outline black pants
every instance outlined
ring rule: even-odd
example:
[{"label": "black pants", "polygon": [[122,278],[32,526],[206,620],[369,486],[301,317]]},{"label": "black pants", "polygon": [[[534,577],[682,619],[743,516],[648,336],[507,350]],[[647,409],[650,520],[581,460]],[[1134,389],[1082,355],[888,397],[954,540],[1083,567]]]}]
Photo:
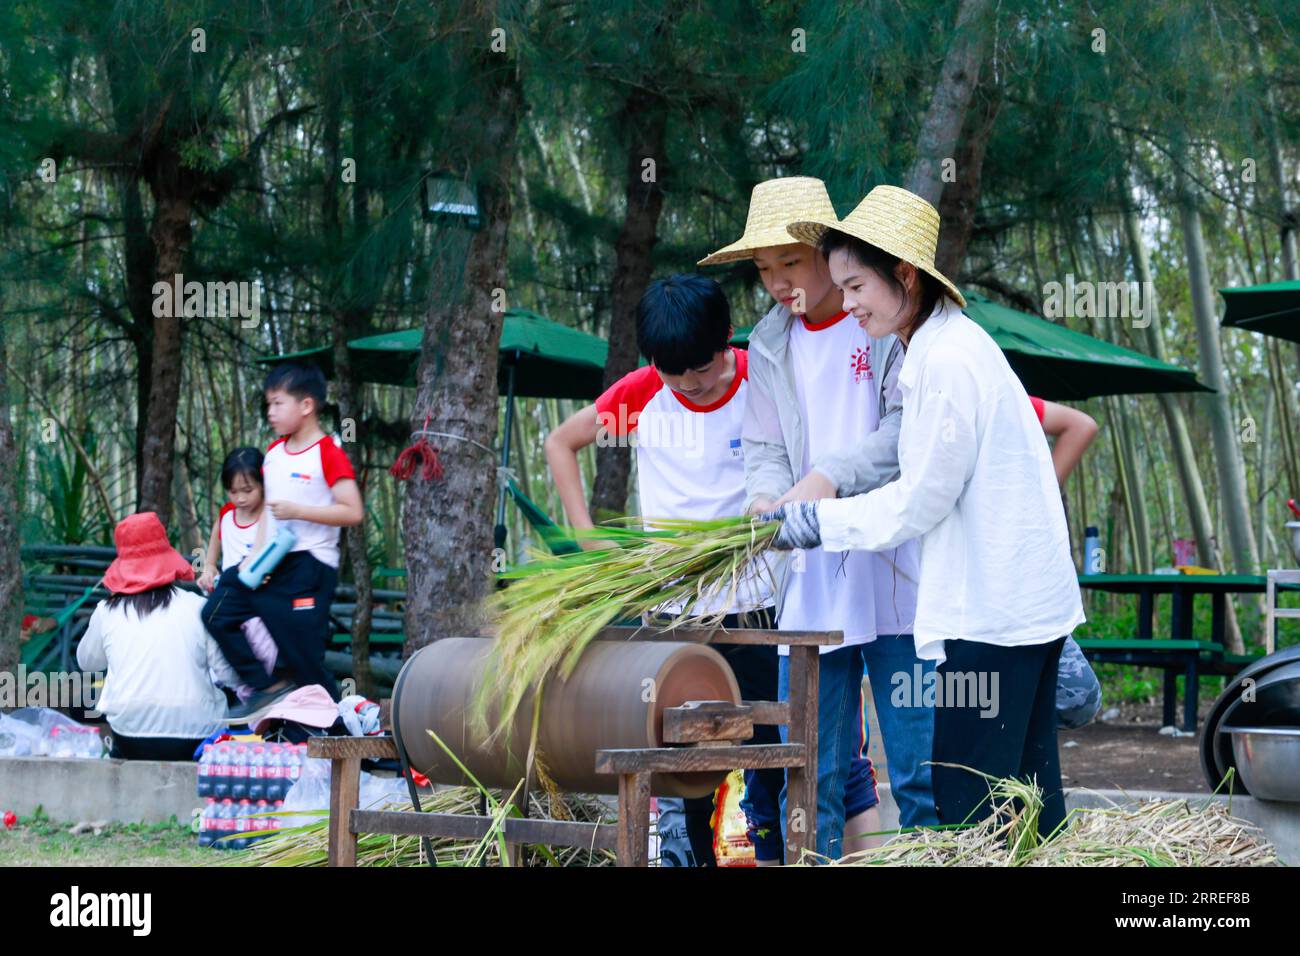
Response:
[{"label": "black pants", "polygon": [[[777,700],[778,658],[776,645],[763,646],[711,644],[726,659],[736,677],[743,700]],[[710,795],[705,797],[685,799],[683,805],[688,837],[697,866],[717,866],[713,849],[713,830],[710,823],[714,810],[714,797]],[[747,790],[752,800],[756,790],[765,789],[777,802],[784,783],[784,770],[779,768],[743,771]],[[743,616],[729,615],[721,622],[725,629],[751,628],[768,630],[776,627],[772,608],[765,608]],[[780,744],[779,727],[768,725],[755,725],[753,737],[744,742],[751,744]]]},{"label": "black pants", "polygon": [[203,622],[242,681],[255,689],[264,689],[276,681],[254,654],[242,630],[243,622],[259,616],[277,645],[278,663],[284,667],[289,678],[300,686],[319,684],[337,701],[340,697],[334,678],[324,667],[324,655],[332,633],[329,611],[337,581],[337,571],[305,551],[288,553],[261,587],[252,591],[239,580],[237,566],[224,572],[202,611]]},{"label": "black pants", "polygon": [[[1056,694],[1057,664],[1065,638],[1045,643],[1008,647],[966,640],[945,640],[946,661],[937,668],[939,700],[935,710],[932,781],[937,813],[942,825],[983,821],[992,811],[988,781],[969,770],[937,764],[957,764],[997,777],[1035,778],[1043,793],[1043,808],[1038,823],[1040,835],[1046,836],[1063,821],[1065,814],[1057,741]],[[983,702],[969,692],[971,687],[981,687],[989,692]],[[959,686],[965,689],[963,702],[949,690]]]},{"label": "black pants", "polygon": [[193,761],[195,752],[203,738],[188,739],[184,738],[152,737],[126,737],[115,732],[111,734],[112,740],[109,755],[113,759],[170,761]]}]

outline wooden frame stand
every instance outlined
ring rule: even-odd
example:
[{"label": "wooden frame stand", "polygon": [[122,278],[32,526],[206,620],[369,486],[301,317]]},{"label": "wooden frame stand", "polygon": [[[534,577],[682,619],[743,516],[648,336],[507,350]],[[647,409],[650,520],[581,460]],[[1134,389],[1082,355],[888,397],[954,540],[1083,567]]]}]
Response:
[{"label": "wooden frame stand", "polygon": [[[614,850],[619,866],[648,866],[651,774],[779,768],[787,769],[786,860],[794,862],[816,847],[819,647],[842,644],[842,632],[786,632],[753,629],[651,628],[609,627],[597,637],[602,640],[643,640],[768,646],[790,644],[790,688],[788,701],[747,701],[741,702],[691,701],[664,711],[665,747],[603,750],[596,752],[596,771],[618,775],[618,822],[614,824],[528,819],[526,791],[516,800],[525,817],[508,817],[501,826],[512,861],[526,843]],[[329,826],[329,866],[355,866],[358,833],[375,833],[472,840],[484,837],[494,824],[486,815],[358,810],[360,760],[398,756],[392,736],[365,738],[315,737],[308,743],[308,755],[332,760]],[[738,741],[750,738],[754,725],[786,725],[788,744],[740,745]]]}]

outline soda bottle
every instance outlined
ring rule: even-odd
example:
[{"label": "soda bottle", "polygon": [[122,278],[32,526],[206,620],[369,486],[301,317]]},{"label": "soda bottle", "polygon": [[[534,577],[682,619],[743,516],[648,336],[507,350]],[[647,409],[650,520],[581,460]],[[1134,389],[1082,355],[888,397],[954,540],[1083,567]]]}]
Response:
[{"label": "soda bottle", "polygon": [[254,820],[255,841],[259,842],[269,837],[272,827],[272,821],[268,815],[270,811],[270,805],[266,799],[259,799],[256,804],[255,811],[257,815]]},{"label": "soda bottle", "polygon": [[277,800],[272,803],[271,809],[275,815],[269,818],[269,827],[272,832],[277,832],[285,825],[284,818],[278,815],[283,810],[283,800]]},{"label": "soda bottle", "polygon": [[197,789],[197,796],[207,798],[213,796],[213,748],[211,744],[204,744],[198,766]]},{"label": "soda bottle", "polygon": [[198,839],[199,846],[211,847],[215,836],[214,832],[215,816],[217,807],[214,798],[207,797],[200,819],[200,827]]},{"label": "soda bottle", "polygon": [[215,845],[218,849],[228,850],[233,848],[231,840],[222,838],[233,832],[235,825],[235,810],[231,798],[225,798],[221,803],[218,814],[217,838]]},{"label": "soda bottle", "polygon": [[230,797],[231,793],[230,788],[231,781],[230,772],[231,748],[229,742],[223,742],[217,745],[213,763],[212,786],[212,795],[220,800]]},{"label": "soda bottle", "polygon": [[236,817],[235,832],[240,835],[231,841],[232,849],[241,850],[246,848],[252,843],[251,832],[254,821],[251,817],[252,809],[249,800],[241,798],[235,811]]},{"label": "soda bottle", "polygon": [[266,786],[264,774],[265,770],[265,752],[262,746],[252,746],[248,765],[249,773],[248,798],[252,801],[264,799],[266,792]]},{"label": "soda bottle", "polygon": [[277,744],[273,744],[267,753],[264,774],[266,782],[266,799],[270,802],[283,799],[285,788],[285,768],[283,758],[283,748]]},{"label": "soda bottle", "polygon": [[286,749],[287,779],[286,792],[296,784],[301,775],[305,756],[305,745],[289,745]]},{"label": "soda bottle", "polygon": [[231,771],[231,784],[230,795],[235,800],[247,799],[249,784],[249,755],[247,745],[241,743],[234,746],[234,753],[230,765]]}]

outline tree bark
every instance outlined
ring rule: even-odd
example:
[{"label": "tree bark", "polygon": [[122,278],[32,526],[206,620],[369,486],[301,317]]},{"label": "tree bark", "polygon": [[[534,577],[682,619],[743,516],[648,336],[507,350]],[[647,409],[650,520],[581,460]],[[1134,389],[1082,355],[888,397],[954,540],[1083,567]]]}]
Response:
[{"label": "tree bark", "polygon": [[[1200,562],[1211,567],[1222,568],[1211,521],[1207,499],[1184,413],[1175,395],[1159,393],[1157,397],[1166,422],[1172,452],[1197,546]],[[1144,329],[1148,350],[1152,356],[1162,361],[1168,361],[1158,319],[1159,309],[1147,251],[1141,235],[1137,214],[1128,198],[1131,185],[1126,178],[1120,185],[1124,230],[1136,277],[1143,291],[1143,316],[1147,323]]]},{"label": "tree bark", "polygon": [[1209,417],[1222,509],[1230,543],[1233,567],[1237,573],[1256,573],[1258,569],[1258,553],[1249,514],[1239,430],[1235,425],[1226,389],[1217,318],[1215,311],[1198,205],[1179,166],[1179,206],[1185,254],[1187,258],[1193,312],[1198,336],[1201,379],[1216,392],[1200,397]]},{"label": "tree bark", "polygon": [[975,214],[981,191],[982,168],[991,133],[1002,102],[1002,88],[991,82],[979,84],[967,114],[956,157],[955,181],[944,184],[938,208],[942,220],[936,254],[936,265],[940,272],[957,282],[960,267],[972,235]]},{"label": "tree bark", "polygon": [[907,188],[937,207],[944,188],[942,163],[944,159],[956,159],[956,149],[972,94],[991,41],[987,20],[993,6],[992,0],[960,0],[956,21],[942,69],[918,137],[915,159],[907,177]]},{"label": "tree bark", "polygon": [[[166,527],[171,517],[176,421],[182,374],[182,350],[183,302],[172,302],[174,315],[154,316],[152,325],[151,376],[141,454],[139,511],[154,511]],[[192,236],[190,197],[184,192],[174,193],[160,185],[153,187],[156,207],[151,233],[156,250],[156,281],[174,283],[176,276],[183,273],[183,261]]]},{"label": "tree bark", "polygon": [[130,321],[128,336],[136,355],[135,488],[135,499],[138,504],[141,499],[141,479],[144,473],[144,455],[148,405],[153,378],[153,339],[152,288],[156,275],[155,260],[156,252],[144,216],[138,181],[133,173],[116,177],[124,228],[123,247],[125,267],[123,275]]},{"label": "tree bark", "polygon": [[175,484],[179,510],[179,549],[192,563],[196,556],[201,557],[206,549],[205,531],[199,518],[193,492],[190,472],[186,460],[186,455],[178,451],[175,457]]},{"label": "tree bark", "polygon": [[[493,291],[506,289],[508,234],[511,215],[510,175],[513,168],[520,108],[520,91],[514,65],[487,53],[470,64],[483,88],[478,101],[486,107],[466,166],[480,170],[478,182],[483,224],[470,241],[459,293],[450,304],[435,301],[425,316],[412,432],[421,430],[428,415],[428,430],[458,437],[427,437],[438,450],[444,473],[443,480],[426,481],[417,473],[408,481],[402,512],[408,591],[405,619],[407,655],[439,638],[473,633],[481,620],[480,603],[488,590],[493,557],[492,536],[497,460],[494,450],[498,428],[497,357],[504,314]],[[433,289],[456,287],[436,274]]]},{"label": "tree bark", "polygon": [[[635,327],[636,307],[647,286],[653,270],[652,255],[664,198],[660,182],[664,172],[664,144],[668,107],[658,94],[635,87],[625,102],[625,121],[630,132],[626,160],[626,213],[616,244],[608,354],[603,377],[604,389],[638,367]],[[625,512],[630,471],[630,449],[619,444],[597,448],[597,466],[591,502],[593,514],[607,513],[620,514]],[[643,164],[647,158],[654,161],[653,176],[648,180]]]},{"label": "tree bark", "polygon": [[20,557],[19,509],[16,494],[18,466],[10,409],[9,382],[7,371],[8,356],[4,323],[0,321],[0,671],[15,673],[20,659],[20,625],[23,609],[22,571]]}]

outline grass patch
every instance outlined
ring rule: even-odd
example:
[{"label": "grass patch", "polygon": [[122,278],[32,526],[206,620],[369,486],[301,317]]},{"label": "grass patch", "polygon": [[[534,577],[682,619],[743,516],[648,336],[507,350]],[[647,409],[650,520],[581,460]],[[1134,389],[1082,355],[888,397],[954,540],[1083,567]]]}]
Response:
[{"label": "grass patch", "polygon": [[73,823],[52,821],[39,809],[34,815],[20,818],[13,830],[0,830],[0,866],[13,867],[48,866],[193,866],[206,862],[213,854],[199,846],[188,822],[180,822],[174,817],[164,824],[128,824],[112,822],[97,834],[89,832],[71,834]]}]

